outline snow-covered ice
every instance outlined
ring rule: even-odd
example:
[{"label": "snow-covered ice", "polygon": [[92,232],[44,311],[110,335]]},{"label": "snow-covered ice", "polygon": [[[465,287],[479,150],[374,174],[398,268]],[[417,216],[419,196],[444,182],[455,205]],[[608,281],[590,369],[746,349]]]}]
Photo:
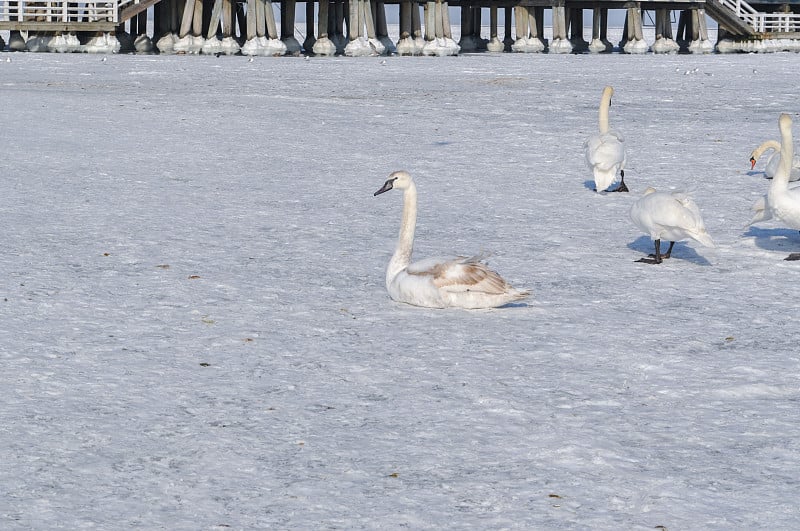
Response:
[{"label": "snow-covered ice", "polygon": [[[753,145],[778,135],[778,113],[798,114],[796,53],[763,55],[626,55],[490,54],[443,57],[263,59],[203,56],[109,56],[18,54],[0,65],[1,276],[0,375],[0,526],[4,529],[577,529],[795,529],[800,522],[800,265],[782,259],[800,248],[800,234],[771,221],[744,230],[752,206],[769,184],[747,161]],[[372,197],[392,169],[409,169],[420,191],[415,257],[493,252],[490,265],[515,286],[534,290],[525,303],[490,311],[429,310],[393,303],[385,292],[384,272],[398,233],[401,196]],[[627,215],[647,187],[691,191],[717,248],[678,242],[670,259],[657,266],[633,262],[653,249]],[[627,139],[626,194],[596,194],[583,159],[582,142],[596,129],[598,100],[604,85],[615,86],[611,121]]]}]

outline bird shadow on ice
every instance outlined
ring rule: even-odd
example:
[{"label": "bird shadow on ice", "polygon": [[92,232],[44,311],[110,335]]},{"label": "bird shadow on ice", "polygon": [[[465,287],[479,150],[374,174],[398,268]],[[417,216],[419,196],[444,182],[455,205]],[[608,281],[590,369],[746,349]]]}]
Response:
[{"label": "bird shadow on ice", "polygon": [[594,180],[586,180],[584,183],[584,187],[591,191],[595,191],[596,186]]},{"label": "bird shadow on ice", "polygon": [[768,179],[764,170],[751,170],[746,173],[747,176],[759,176],[765,179]]},{"label": "bird shadow on ice", "polygon": [[791,229],[781,228],[762,228],[751,226],[743,236],[746,237],[752,237],[756,246],[761,249],[769,251],[789,251],[796,247],[800,247],[800,242],[798,242],[798,232]]},{"label": "bird shadow on ice", "polygon": [[531,304],[523,302],[511,302],[497,308],[530,308],[534,307]]},{"label": "bird shadow on ice", "polygon": [[[699,265],[708,266],[712,263],[698,253],[695,249],[689,246],[684,242],[676,242],[671,254],[669,261],[676,259],[683,261],[688,261]],[[634,241],[628,244],[628,248],[641,252],[646,256],[655,252],[653,240],[646,236],[641,236]],[[661,247],[662,253],[668,249],[669,243],[662,240]]]}]

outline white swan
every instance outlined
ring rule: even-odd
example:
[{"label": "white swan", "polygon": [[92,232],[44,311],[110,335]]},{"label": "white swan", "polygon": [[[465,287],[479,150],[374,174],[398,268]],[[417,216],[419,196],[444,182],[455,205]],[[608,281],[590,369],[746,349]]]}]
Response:
[{"label": "white swan", "polygon": [[393,189],[402,190],[404,201],[401,226],[397,246],[386,270],[386,286],[392,300],[418,306],[437,308],[454,307],[472,309],[497,307],[526,297],[531,293],[526,290],[516,290],[477,257],[433,258],[411,263],[417,212],[417,195],[415,183],[407,171],[395,171],[374,195],[378,195]]},{"label": "white swan", "polygon": [[[765,152],[770,150],[774,150],[767,160],[765,171],[766,178],[772,179],[776,173],[780,158],[780,152],[781,144],[774,140],[769,140],[764,142],[751,152],[750,158],[751,170],[755,167],[756,163]],[[792,166],[789,181],[796,181],[800,180],[800,157],[794,156],[792,160]]]},{"label": "white swan", "polygon": [[[756,223],[769,220],[773,218],[772,211],[769,202],[768,194],[765,194],[755,201],[751,208],[753,215],[752,219],[744,226],[746,228]],[[795,185],[795,186],[788,188],[789,192],[793,194],[792,190],[797,190],[796,193],[800,193],[800,186]]]},{"label": "white swan", "polygon": [[[792,132],[792,119],[790,115],[784,113],[779,116],[779,127],[781,136],[780,163],[769,187],[765,202],[765,209],[772,218],[764,216],[764,220],[774,218],[782,221],[791,228],[800,230],[800,188],[789,188],[788,184],[791,171],[791,165],[794,155]],[[800,253],[792,253],[785,260],[800,260]]]},{"label": "white swan", "polygon": [[599,109],[599,133],[588,138],[584,144],[585,158],[588,166],[592,170],[597,192],[605,191],[616,178],[616,173],[620,172],[620,185],[614,191],[627,193],[628,189],[624,182],[624,168],[626,160],[624,138],[620,133],[609,128],[609,108],[611,104],[611,99],[614,91],[612,87],[608,86],[604,88]]},{"label": "white swan", "polygon": [[[689,238],[709,247],[714,247],[714,243],[706,229],[698,207],[692,198],[687,194],[679,192],[658,192],[650,186],[641,198],[634,203],[630,212],[630,216],[635,225],[652,238],[655,244],[655,254],[650,257],[637,260],[639,262],[657,264],[670,257],[675,242]],[[671,242],[666,253],[662,254],[660,248],[661,238]]]}]

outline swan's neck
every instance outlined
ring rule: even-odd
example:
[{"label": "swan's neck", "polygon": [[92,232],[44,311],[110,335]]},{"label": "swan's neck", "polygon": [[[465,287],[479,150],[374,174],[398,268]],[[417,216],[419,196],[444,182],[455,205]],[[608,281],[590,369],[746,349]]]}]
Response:
[{"label": "swan's neck", "polygon": [[601,134],[607,133],[609,129],[609,111],[611,99],[611,94],[608,92],[604,92],[601,102],[599,110],[599,130]]},{"label": "swan's neck", "polygon": [[754,150],[751,156],[753,159],[758,160],[763,154],[765,152],[770,149],[774,149],[776,152],[780,152],[781,148],[781,144],[774,140],[769,140],[764,142]]},{"label": "swan's neck", "polygon": [[400,230],[396,249],[387,269],[387,283],[410,264],[411,257],[413,249],[413,244],[417,213],[417,195],[416,188],[413,182],[405,191],[403,196],[404,200]]},{"label": "swan's neck", "polygon": [[770,192],[774,191],[780,191],[788,189],[789,178],[791,172],[792,160],[794,155],[792,134],[791,129],[791,124],[781,120],[780,126],[781,134],[780,159],[779,164],[770,187]]}]

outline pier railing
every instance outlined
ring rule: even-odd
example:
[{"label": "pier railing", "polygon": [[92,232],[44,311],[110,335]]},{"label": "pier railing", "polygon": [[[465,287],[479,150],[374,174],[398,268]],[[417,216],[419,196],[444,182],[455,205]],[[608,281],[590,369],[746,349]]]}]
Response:
[{"label": "pier railing", "polygon": [[[97,30],[110,31],[129,18],[158,2],[160,0],[104,0],[88,1],[56,0],[0,0],[0,29],[12,30],[64,31]],[[793,34],[800,35],[800,14],[792,13],[771,13],[759,12],[744,0],[706,0],[709,9],[715,4],[724,8],[727,13],[720,13],[728,17],[733,15],[744,24],[745,34]],[[736,19],[729,19],[732,24],[737,24]]]},{"label": "pier railing", "polygon": [[734,12],[738,18],[748,24],[758,33],[796,33],[800,32],[800,14],[792,13],[771,13],[759,12],[744,0],[717,0],[720,4]]},{"label": "pier railing", "polygon": [[[26,30],[30,29],[49,30],[90,29],[111,29],[125,20],[121,15],[124,11],[144,2],[140,0],[101,0],[94,2],[79,2],[60,0],[20,0],[16,1],[8,0],[0,0],[0,28]],[[146,5],[152,5],[152,1]]]}]

